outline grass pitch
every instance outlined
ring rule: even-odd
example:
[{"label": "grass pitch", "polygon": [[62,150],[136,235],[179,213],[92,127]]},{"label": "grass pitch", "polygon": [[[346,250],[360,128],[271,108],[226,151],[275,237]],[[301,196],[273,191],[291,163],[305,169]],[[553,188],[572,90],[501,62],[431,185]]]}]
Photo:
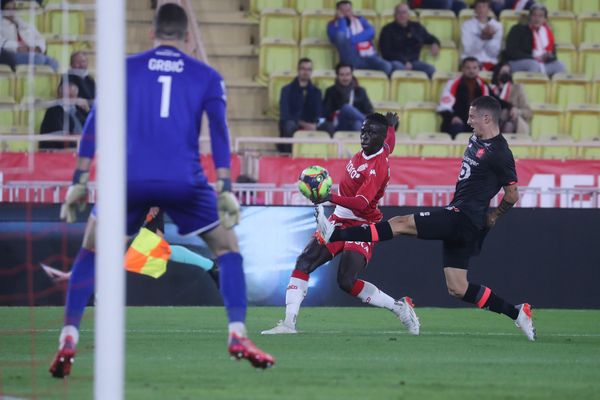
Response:
[{"label": "grass pitch", "polygon": [[[533,310],[539,340],[531,344],[507,317],[474,309],[438,309],[416,308],[422,322],[421,337],[409,336],[390,312],[372,308],[306,308],[301,311],[298,335],[260,336],[258,331],[272,327],[283,314],[283,308],[250,308],[248,318],[250,334],[257,344],[277,357],[276,367],[265,371],[254,370],[247,361],[237,362],[230,360],[226,352],[226,321],[223,308],[129,308],[127,312],[126,399],[278,399],[386,399],[600,399],[600,311]],[[47,371],[56,347],[62,312],[62,308],[0,308],[0,398],[92,399],[93,383],[93,320],[89,311],[83,323],[80,345],[71,376],[65,380],[52,379]]]}]

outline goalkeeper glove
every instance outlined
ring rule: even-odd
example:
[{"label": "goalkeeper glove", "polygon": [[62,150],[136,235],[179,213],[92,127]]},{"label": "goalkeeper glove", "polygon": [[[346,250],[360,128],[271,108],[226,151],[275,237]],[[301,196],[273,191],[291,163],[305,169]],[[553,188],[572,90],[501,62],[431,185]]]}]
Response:
[{"label": "goalkeeper glove", "polygon": [[219,216],[221,223],[226,229],[230,229],[239,223],[240,215],[240,207],[236,197],[235,197],[231,191],[231,178],[222,178],[217,181],[216,188],[218,195],[217,199]]},{"label": "goalkeeper glove", "polygon": [[77,208],[80,212],[83,211],[87,203],[87,185],[89,178],[89,171],[75,170],[72,183],[69,187],[66,195],[65,202],[62,204],[60,212],[60,218],[68,223],[72,223],[76,221],[77,213]]}]

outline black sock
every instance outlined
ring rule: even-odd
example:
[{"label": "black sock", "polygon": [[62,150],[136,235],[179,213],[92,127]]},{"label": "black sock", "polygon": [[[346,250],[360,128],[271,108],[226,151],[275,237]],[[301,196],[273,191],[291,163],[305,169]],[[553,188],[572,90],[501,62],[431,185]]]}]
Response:
[{"label": "black sock", "polygon": [[507,302],[485,286],[471,283],[470,282],[468,288],[463,298],[463,300],[469,303],[474,304],[478,307],[487,309],[494,312],[504,314],[515,320],[518,316],[518,311],[513,304]]},{"label": "black sock", "polygon": [[329,239],[330,242],[341,241],[375,242],[389,240],[393,238],[393,233],[390,225],[386,220],[380,223],[351,227],[343,229],[336,228]]}]

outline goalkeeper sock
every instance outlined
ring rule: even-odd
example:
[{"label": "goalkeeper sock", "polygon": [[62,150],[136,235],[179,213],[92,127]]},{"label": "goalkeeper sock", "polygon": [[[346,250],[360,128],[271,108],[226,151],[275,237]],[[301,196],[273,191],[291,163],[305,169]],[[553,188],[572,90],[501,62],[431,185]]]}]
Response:
[{"label": "goalkeeper sock", "polygon": [[301,304],[307,293],[308,285],[309,275],[299,270],[295,269],[293,272],[286,290],[286,294],[285,298],[286,304],[286,314],[284,323],[288,326],[295,327],[297,318]]},{"label": "goalkeeper sock", "polygon": [[64,319],[64,325],[72,325],[78,329],[83,315],[84,309],[93,293],[94,289],[95,267],[95,252],[84,248],[81,248],[75,260],[69,281],[67,295]]},{"label": "goalkeeper sock", "polygon": [[341,241],[348,241],[371,242],[383,241],[392,239],[394,236],[389,222],[384,221],[379,223],[346,228],[342,229],[336,228],[329,239],[330,242]]},{"label": "goalkeeper sock", "polygon": [[245,278],[243,268],[243,259],[240,253],[230,252],[217,257],[220,268],[220,289],[226,309],[230,324],[236,322],[245,322],[246,310],[247,306]]},{"label": "goalkeeper sock", "polygon": [[485,286],[477,284],[469,283],[468,289],[463,297],[463,301],[474,304],[478,307],[483,309],[484,308],[494,312],[504,314],[514,320],[517,319],[519,311],[513,304],[507,302],[495,294],[492,290]]},{"label": "goalkeeper sock", "polygon": [[182,246],[176,245],[171,245],[171,250],[170,261],[182,263],[196,266],[206,271],[210,270],[214,265],[213,261],[194,252]]},{"label": "goalkeeper sock", "polygon": [[394,299],[385,293],[380,290],[374,285],[369,282],[358,279],[355,282],[350,294],[359,298],[364,302],[380,308],[385,308],[392,311],[395,303]]}]

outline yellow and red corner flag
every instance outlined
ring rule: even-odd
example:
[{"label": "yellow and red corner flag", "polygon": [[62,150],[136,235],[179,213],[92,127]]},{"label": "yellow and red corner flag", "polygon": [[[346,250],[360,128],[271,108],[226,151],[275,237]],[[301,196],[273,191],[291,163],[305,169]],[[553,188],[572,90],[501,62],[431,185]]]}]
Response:
[{"label": "yellow and red corner flag", "polygon": [[146,228],[141,228],[139,233],[131,244],[125,255],[125,267],[128,271],[142,274],[150,276],[154,278],[158,278],[166,272],[167,262],[170,258],[171,250],[170,245],[160,236]]}]

